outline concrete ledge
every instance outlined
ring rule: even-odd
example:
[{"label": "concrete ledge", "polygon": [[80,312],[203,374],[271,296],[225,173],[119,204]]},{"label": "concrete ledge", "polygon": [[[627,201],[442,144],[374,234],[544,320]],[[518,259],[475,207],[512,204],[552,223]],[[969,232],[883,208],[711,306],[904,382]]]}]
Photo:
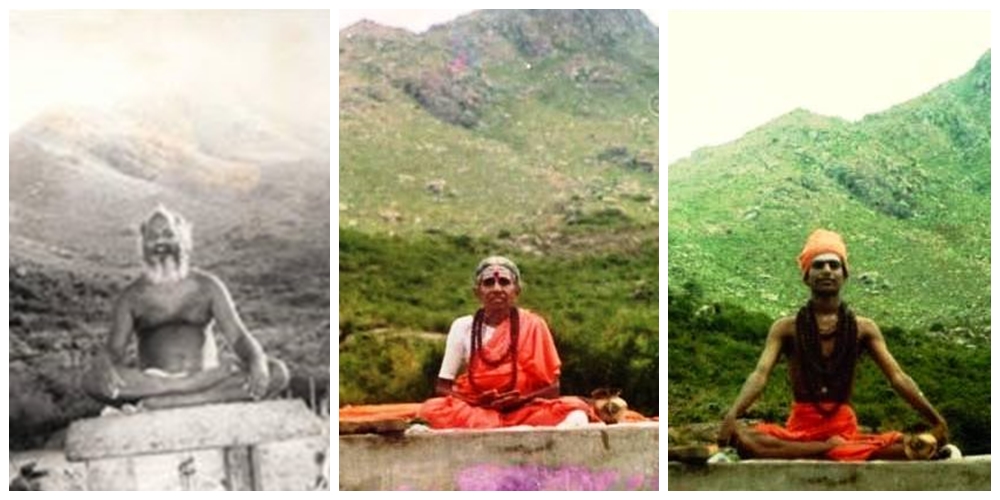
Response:
[{"label": "concrete ledge", "polygon": [[668,463],[668,489],[673,490],[990,490],[990,455],[953,460],[922,462],[899,462],[881,461],[850,463],[807,460],[784,461],[780,460],[748,460],[735,463],[724,463],[693,466],[672,462]]},{"label": "concrete ledge", "polygon": [[609,426],[590,426],[578,429],[523,428],[482,431],[453,431],[411,435],[344,435],[339,440],[340,490],[617,490],[658,489],[658,422]]},{"label": "concrete ledge", "polygon": [[42,491],[85,491],[87,487],[86,464],[81,462],[68,462],[62,450],[43,450],[15,451],[9,451],[9,479],[13,479],[18,473],[20,467],[28,463],[36,463],[35,470],[48,473],[36,481]]},{"label": "concrete ledge", "polygon": [[235,446],[246,446],[323,435],[323,421],[311,413],[301,400],[275,400],[271,401],[214,405],[142,412],[130,415],[108,416],[82,420],[72,423],[67,434],[66,455],[69,460],[78,461],[178,452]]}]

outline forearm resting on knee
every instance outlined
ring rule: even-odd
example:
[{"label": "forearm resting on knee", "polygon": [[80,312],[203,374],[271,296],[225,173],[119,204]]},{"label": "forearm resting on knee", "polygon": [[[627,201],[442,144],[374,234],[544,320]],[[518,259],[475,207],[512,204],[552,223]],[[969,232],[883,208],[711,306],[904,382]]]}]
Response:
[{"label": "forearm resting on knee", "polygon": [[233,345],[233,349],[242,362],[246,363],[248,366],[258,362],[266,366],[267,359],[263,349],[259,343],[248,334],[243,334],[237,338]]},{"label": "forearm resting on knee", "polygon": [[905,373],[901,372],[892,377],[890,381],[894,390],[904,398],[912,407],[918,411],[929,421],[936,424],[944,420],[941,416],[932,406],[923,394],[914,380]]},{"label": "forearm resting on knee", "polygon": [[768,376],[760,370],[756,370],[749,375],[740,392],[728,415],[732,418],[739,417],[759,396],[766,385]]}]

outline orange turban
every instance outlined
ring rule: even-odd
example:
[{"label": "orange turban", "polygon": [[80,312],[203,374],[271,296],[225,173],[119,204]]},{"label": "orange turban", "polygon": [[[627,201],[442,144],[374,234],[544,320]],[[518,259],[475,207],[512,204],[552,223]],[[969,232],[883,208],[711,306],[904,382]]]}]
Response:
[{"label": "orange turban", "polygon": [[839,256],[844,266],[846,274],[847,262],[847,251],[846,246],[840,235],[834,232],[821,229],[816,229],[808,238],[803,249],[798,258],[800,268],[804,274],[808,271],[813,259],[817,256],[826,253],[833,253]]}]

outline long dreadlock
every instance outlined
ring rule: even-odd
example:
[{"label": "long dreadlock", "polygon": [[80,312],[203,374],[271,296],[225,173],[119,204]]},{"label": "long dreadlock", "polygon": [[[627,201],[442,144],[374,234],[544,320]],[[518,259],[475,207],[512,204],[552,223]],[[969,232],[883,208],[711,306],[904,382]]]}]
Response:
[{"label": "long dreadlock", "polygon": [[508,392],[515,389],[517,380],[517,361],[519,330],[519,317],[517,307],[512,307],[509,312],[510,330],[509,345],[507,351],[495,359],[490,359],[482,349],[483,343],[483,327],[485,319],[485,311],[482,307],[474,314],[471,339],[471,351],[468,369],[468,376],[470,384],[475,391],[482,392],[475,382],[475,364],[480,363],[493,367],[498,366],[508,359],[511,365],[511,379],[506,388],[502,392]]},{"label": "long dreadlock", "polygon": [[[837,411],[842,403],[846,402],[850,395],[858,353],[858,337],[856,317],[842,301],[838,309],[834,349],[829,357],[824,357],[821,350],[819,328],[815,317],[813,300],[809,302],[799,310],[796,317],[796,349],[810,400],[821,414],[828,416]],[[820,403],[821,399],[827,401],[832,400],[837,403],[832,410],[826,410]]]}]

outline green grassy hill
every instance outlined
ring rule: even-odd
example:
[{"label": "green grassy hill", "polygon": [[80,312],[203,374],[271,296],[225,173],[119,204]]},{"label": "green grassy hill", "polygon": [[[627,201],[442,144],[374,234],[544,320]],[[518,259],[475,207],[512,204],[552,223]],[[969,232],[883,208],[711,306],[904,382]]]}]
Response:
[{"label": "green grassy hill", "polygon": [[527,284],[520,305],[537,311],[550,323],[563,363],[563,393],[587,395],[595,387],[618,387],[632,406],[650,415],[658,413],[658,118],[651,102],[658,90],[658,31],[639,11],[478,11],[419,35],[362,21],[340,32],[340,404],[417,401],[431,396],[451,320],[476,310],[470,273],[480,258],[497,253],[509,255],[520,265]]},{"label": "green grassy hill", "polygon": [[[892,353],[949,422],[954,440],[967,453],[990,453],[990,56],[988,51],[970,72],[911,101],[853,123],[798,110],[767,123],[733,143],[700,151],[669,166],[669,392],[670,424],[720,421],[756,362],[770,324],[781,315],[792,314],[809,297],[795,260],[808,233],[821,226],[842,233],[848,246],[851,273],[844,297],[859,314],[873,318],[882,328]],[[854,402],[861,424],[876,429],[920,429],[920,418],[896,395],[872,362],[860,363]],[[791,397],[783,362],[771,377],[767,390],[747,416],[783,422]]]},{"label": "green grassy hill", "polygon": [[557,12],[480,11],[419,35],[362,22],[341,31],[340,196],[341,225],[366,230],[412,234],[432,229],[481,235],[503,230],[524,232],[552,230],[580,216],[609,210],[626,219],[644,223],[655,222],[657,215],[658,120],[648,106],[658,87],[657,32],[639,11],[583,11],[572,15]]},{"label": "green grassy hill", "polygon": [[518,304],[543,315],[550,327],[563,363],[562,387],[565,394],[588,395],[595,387],[621,387],[630,406],[647,414],[658,414],[658,335],[658,244],[654,239],[629,250],[576,255],[542,256],[519,253],[516,248],[493,241],[443,235],[429,235],[407,238],[376,235],[345,229],[340,230],[340,404],[417,401],[433,396],[433,385],[443,354],[443,341],[453,319],[474,312],[478,306],[472,293],[472,270],[482,256],[499,252],[516,260],[526,283]]},{"label": "green grassy hill", "polygon": [[713,299],[745,302],[748,308],[774,315],[790,313],[806,296],[795,260],[808,233],[821,226],[840,232],[847,242],[852,274],[845,297],[862,313],[887,324],[926,328],[936,324],[971,327],[984,334],[989,323],[990,229],[990,56],[988,52],[971,72],[912,101],[852,123],[799,110],[772,121],[731,144],[698,152],[669,166],[669,255],[671,284],[697,281]]},{"label": "green grassy hill", "polygon": [[[693,423],[719,423],[737,396],[746,378],[754,368],[763,345],[763,338],[774,318],[763,313],[748,311],[737,305],[709,300],[696,285],[669,290],[668,419],[671,426]],[[990,454],[990,350],[988,341],[964,340],[959,344],[953,336],[940,332],[925,332],[884,326],[882,330],[893,355],[948,423],[952,440],[967,454]],[[866,357],[859,364],[852,403],[858,415],[859,424],[878,432],[892,430],[915,432],[929,429],[921,417],[896,395],[878,367]],[[780,362],[771,374],[766,389],[744,417],[784,423],[792,397],[786,363]],[[670,437],[685,439],[683,433]]]}]

